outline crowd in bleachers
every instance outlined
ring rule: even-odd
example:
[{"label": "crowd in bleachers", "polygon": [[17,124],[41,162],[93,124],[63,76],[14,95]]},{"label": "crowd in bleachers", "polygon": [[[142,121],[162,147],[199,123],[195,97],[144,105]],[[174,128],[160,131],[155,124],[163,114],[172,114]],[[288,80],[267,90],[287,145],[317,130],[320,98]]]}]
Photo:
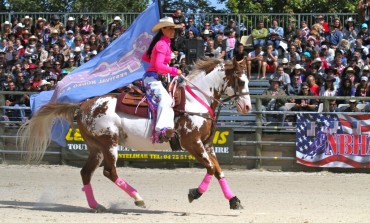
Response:
[{"label": "crowd in bleachers", "polygon": [[[43,18],[32,19],[29,15],[22,18],[13,17],[10,21],[4,21],[1,25],[0,60],[0,91],[25,91],[25,95],[15,95],[7,94],[5,97],[5,106],[29,106],[29,96],[26,92],[49,90],[54,89],[56,83],[75,69],[88,61],[109,45],[113,41],[124,32],[124,28],[121,18],[117,16],[113,18],[111,23],[107,24],[102,18],[89,18],[85,16],[78,18],[69,17],[65,26],[60,20],[59,15],[52,15],[50,22]],[[23,110],[9,110],[11,114],[7,114],[13,117],[27,118]],[[89,21],[93,21],[90,25]]]},{"label": "crowd in bleachers", "polygon": [[[352,18],[348,18],[343,25],[339,19],[335,19],[333,23],[327,24],[323,16],[317,16],[315,24],[308,24],[303,20],[298,28],[291,24],[284,26],[277,19],[273,19],[269,25],[264,21],[258,22],[258,26],[252,30],[253,44],[254,49],[248,52],[242,42],[236,21],[229,19],[226,25],[216,16],[210,21],[202,21],[201,25],[197,25],[195,18],[185,16],[179,8],[171,15],[176,24],[182,25],[177,30],[176,35],[171,44],[173,51],[173,58],[172,63],[180,67],[187,74],[191,68],[186,62],[187,49],[186,41],[190,39],[200,39],[204,45],[205,56],[218,58],[227,60],[235,58],[245,69],[249,79],[270,79],[272,84],[278,80],[279,88],[287,95],[356,96],[366,96],[370,94],[368,86],[369,63],[370,59],[369,49],[370,41],[367,23],[358,24]],[[117,16],[108,24],[101,18],[89,18],[85,16],[78,18],[69,17],[65,26],[58,16],[54,15],[49,22],[42,18],[34,19],[28,16],[21,18],[13,17],[11,21],[4,21],[1,25],[0,60],[0,90],[11,91],[39,91],[53,89],[58,81],[79,66],[85,63],[104,49],[120,35],[124,32],[121,18]],[[25,92],[24,96],[9,95],[6,99],[6,105],[29,105],[29,97]],[[317,101],[310,102],[305,100],[295,101],[290,99],[290,103],[296,103],[295,109],[299,111],[304,110],[317,110]],[[277,110],[276,103],[268,101],[265,105],[268,110]],[[265,91],[272,95],[276,95],[271,88]],[[307,85],[308,93],[304,92]],[[314,106],[307,106],[312,102]]]}]

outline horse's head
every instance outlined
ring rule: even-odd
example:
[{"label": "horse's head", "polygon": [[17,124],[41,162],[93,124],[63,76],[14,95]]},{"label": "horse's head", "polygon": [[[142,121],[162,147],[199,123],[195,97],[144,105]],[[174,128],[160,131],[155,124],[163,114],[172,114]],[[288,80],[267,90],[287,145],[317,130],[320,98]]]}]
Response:
[{"label": "horse's head", "polygon": [[246,114],[252,110],[251,101],[249,93],[249,86],[248,88],[249,81],[245,73],[245,69],[234,59],[231,61],[226,61],[225,64],[225,79],[224,77],[225,82],[224,91],[223,93],[234,99],[237,107],[238,112],[242,114]]}]

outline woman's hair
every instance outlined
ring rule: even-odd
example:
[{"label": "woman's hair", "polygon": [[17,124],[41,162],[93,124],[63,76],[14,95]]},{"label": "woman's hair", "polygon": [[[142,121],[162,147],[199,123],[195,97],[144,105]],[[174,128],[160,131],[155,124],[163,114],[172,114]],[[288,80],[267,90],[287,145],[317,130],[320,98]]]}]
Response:
[{"label": "woman's hair", "polygon": [[150,44],[146,54],[147,54],[148,57],[151,58],[151,56],[153,49],[155,45],[160,39],[163,35],[163,33],[161,29],[158,32],[153,38]]}]

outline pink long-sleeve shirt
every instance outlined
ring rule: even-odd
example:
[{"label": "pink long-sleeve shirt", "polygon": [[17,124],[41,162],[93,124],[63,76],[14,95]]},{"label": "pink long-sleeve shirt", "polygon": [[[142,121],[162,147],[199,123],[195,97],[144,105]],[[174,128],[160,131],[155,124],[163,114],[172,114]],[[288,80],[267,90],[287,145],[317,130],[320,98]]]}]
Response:
[{"label": "pink long-sleeve shirt", "polygon": [[146,51],[142,56],[142,60],[149,63],[151,65],[147,68],[146,72],[154,72],[160,74],[165,74],[169,73],[172,77],[177,75],[177,68],[168,66],[168,65],[171,60],[171,53],[172,53],[170,45],[171,41],[168,37],[164,36],[162,36],[158,42],[155,45],[152,51],[152,53],[150,59],[146,53]]}]

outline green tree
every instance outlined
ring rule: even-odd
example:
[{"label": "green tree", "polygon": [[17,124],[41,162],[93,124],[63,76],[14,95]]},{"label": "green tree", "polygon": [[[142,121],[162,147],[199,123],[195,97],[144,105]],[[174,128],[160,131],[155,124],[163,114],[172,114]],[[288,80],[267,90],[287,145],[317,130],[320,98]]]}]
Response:
[{"label": "green tree", "polygon": [[127,0],[123,1],[109,0],[102,1],[92,0],[8,0],[11,6],[11,11],[22,12],[140,12],[146,9],[149,3],[149,0]]},{"label": "green tree", "polygon": [[298,0],[282,0],[278,1],[270,0],[221,0],[219,1],[225,3],[229,11],[235,13],[267,13],[271,12],[276,13],[336,13],[352,13],[356,11],[356,2],[349,0],[304,0],[306,1]]}]

